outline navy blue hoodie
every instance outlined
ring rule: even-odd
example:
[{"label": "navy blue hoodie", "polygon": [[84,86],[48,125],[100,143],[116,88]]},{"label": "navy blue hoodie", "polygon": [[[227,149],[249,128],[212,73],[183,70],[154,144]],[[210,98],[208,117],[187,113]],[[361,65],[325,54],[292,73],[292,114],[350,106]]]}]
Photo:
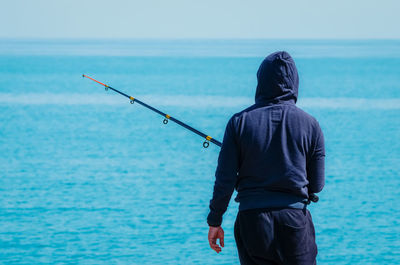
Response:
[{"label": "navy blue hoodie", "polygon": [[255,104],[244,110],[233,115],[227,124],[223,141],[219,156],[213,195],[210,205],[210,211],[207,221],[210,226],[219,226],[222,221],[222,216],[226,210],[234,189],[238,192],[235,201],[240,202],[239,211],[258,208],[303,208],[310,194],[320,192],[324,185],[324,165],[325,151],[323,134],[316,119],[299,108],[295,104],[297,100],[299,79],[294,61],[287,52],[277,52],[266,57],[260,66],[257,75],[258,83],[255,98]]}]

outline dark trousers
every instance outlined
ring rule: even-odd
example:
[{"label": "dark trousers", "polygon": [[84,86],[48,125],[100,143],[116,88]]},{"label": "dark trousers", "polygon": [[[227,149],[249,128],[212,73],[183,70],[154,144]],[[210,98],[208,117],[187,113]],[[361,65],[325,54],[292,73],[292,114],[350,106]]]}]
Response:
[{"label": "dark trousers", "polygon": [[241,265],[271,264],[278,265],[278,264],[289,265],[312,265],[316,264],[317,248],[315,241],[315,231],[310,212],[306,209],[251,209],[253,210],[240,211],[237,216],[234,229],[236,242]]}]

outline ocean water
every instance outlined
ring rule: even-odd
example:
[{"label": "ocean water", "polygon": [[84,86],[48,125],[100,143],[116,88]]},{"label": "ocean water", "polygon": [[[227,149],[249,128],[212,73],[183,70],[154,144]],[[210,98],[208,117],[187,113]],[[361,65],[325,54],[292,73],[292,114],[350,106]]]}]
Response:
[{"label": "ocean water", "polygon": [[162,117],[116,94],[80,76],[84,73],[158,108],[221,141],[228,118],[253,102],[256,82],[256,71],[264,56],[276,50],[287,50],[295,59],[300,75],[300,91],[298,105],[318,119],[325,134],[326,146],[326,187],[320,194],[320,202],[309,207],[315,224],[318,248],[318,264],[400,264],[400,73],[400,41],[234,40],[10,40],[2,39],[0,43],[0,264],[239,264],[233,236],[233,227],[238,205],[232,200],[223,222],[226,237],[224,250],[218,255],[209,248],[207,238],[208,227],[206,221],[219,148],[212,144],[207,150],[202,147],[203,139],[171,122],[164,126]]}]

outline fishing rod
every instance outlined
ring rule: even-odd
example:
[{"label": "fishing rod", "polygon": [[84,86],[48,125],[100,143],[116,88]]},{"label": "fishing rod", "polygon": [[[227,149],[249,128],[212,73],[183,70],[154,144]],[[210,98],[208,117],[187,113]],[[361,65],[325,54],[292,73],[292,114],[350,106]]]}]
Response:
[{"label": "fishing rod", "polygon": [[168,122],[170,120],[187,129],[200,136],[206,140],[202,143],[204,148],[208,148],[210,142],[213,143],[218,146],[221,147],[222,143],[217,140],[216,140],[210,136],[205,134],[181,121],[155,108],[143,102],[138,99],[128,95],[120,91],[90,77],[84,74],[82,76],[84,79],[85,77],[99,84],[104,86],[106,91],[110,89],[117,93],[130,99],[130,103],[132,104],[137,103],[159,114],[164,117],[163,123],[166,125]]}]

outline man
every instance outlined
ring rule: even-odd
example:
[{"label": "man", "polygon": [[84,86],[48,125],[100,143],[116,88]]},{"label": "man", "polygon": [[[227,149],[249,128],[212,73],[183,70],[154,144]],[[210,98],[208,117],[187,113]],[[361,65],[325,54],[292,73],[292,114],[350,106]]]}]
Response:
[{"label": "man", "polygon": [[[209,226],[209,246],[218,253],[224,245],[224,232],[221,227],[222,216],[226,210],[234,189],[238,192],[235,201],[240,203],[235,225],[235,239],[241,264],[316,264],[317,247],[315,241],[315,232],[310,213],[306,208],[311,194],[320,192],[324,185],[324,160],[325,156],[324,137],[317,120],[296,106],[299,79],[294,61],[287,52],[276,52],[265,58],[257,73],[258,82],[254,105],[232,116],[227,125],[219,157],[212,200],[210,202],[210,212],[207,219]],[[220,246],[216,243],[218,238]]]}]

